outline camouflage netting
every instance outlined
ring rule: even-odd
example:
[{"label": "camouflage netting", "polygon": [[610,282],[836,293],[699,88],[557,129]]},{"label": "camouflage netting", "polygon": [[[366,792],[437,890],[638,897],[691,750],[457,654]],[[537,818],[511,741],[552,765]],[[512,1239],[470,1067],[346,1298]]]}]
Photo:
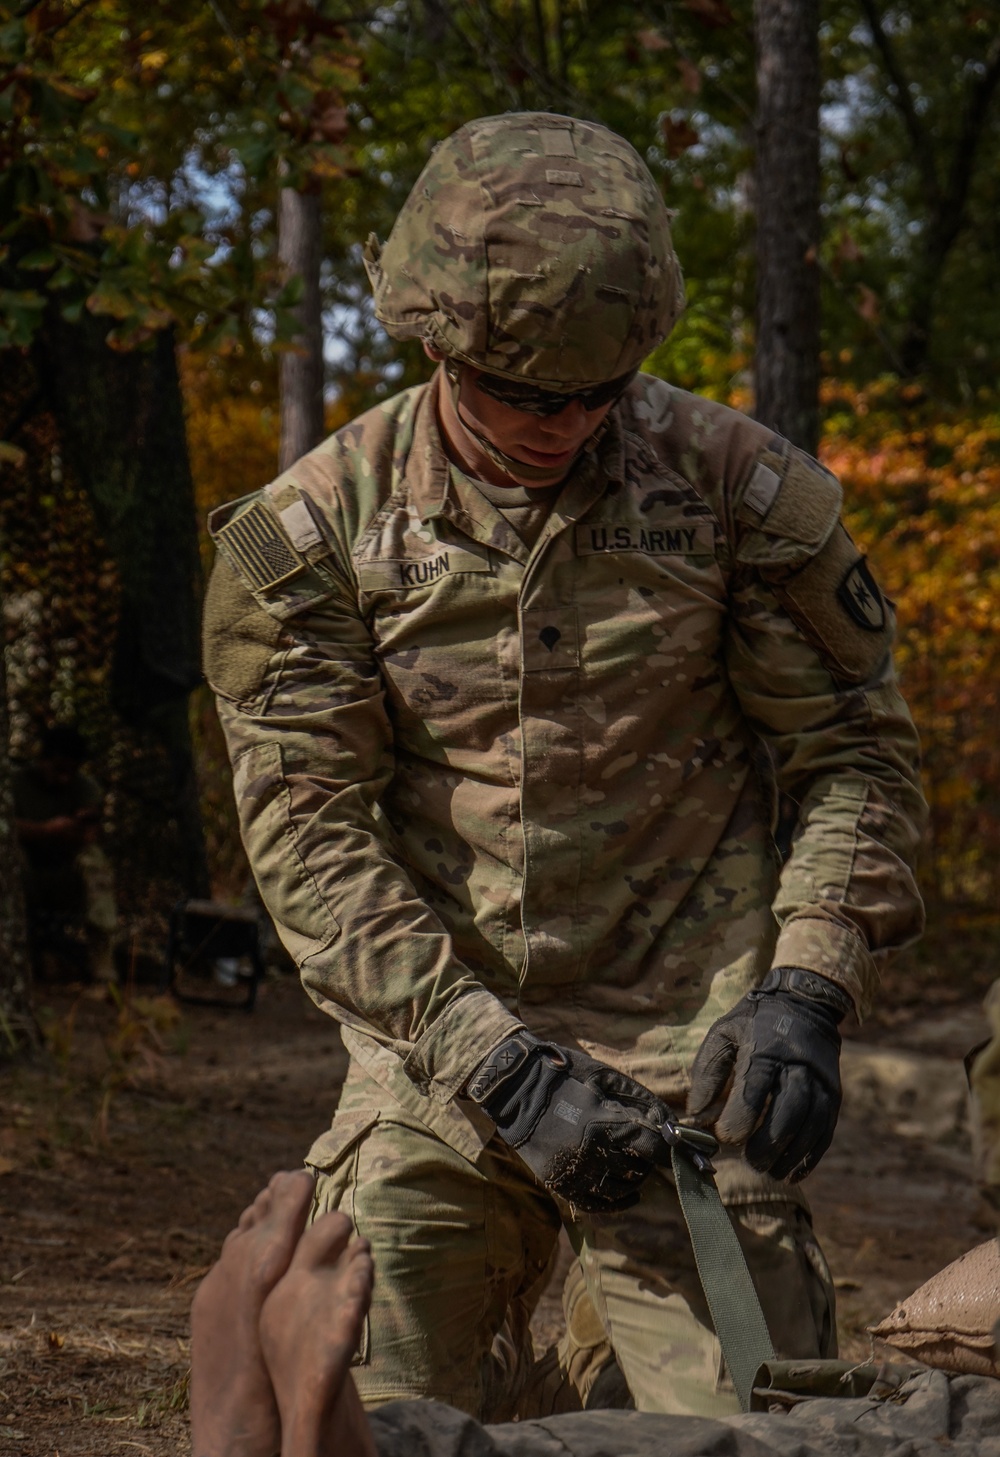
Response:
[{"label": "camouflage netting", "polygon": [[[137,667],[143,616],[157,644],[167,644],[175,633],[173,593],[167,590],[162,570],[152,588],[157,610],[138,611],[135,592],[124,610],[122,570],[80,471],[69,451],[33,365],[8,358],[3,368],[4,398],[0,435],[25,452],[19,465],[5,467],[0,503],[0,581],[4,608],[11,752],[15,760],[28,761],[37,752],[40,730],[52,723],[75,722],[93,749],[92,771],[108,793],[105,841],[115,864],[119,905],[129,927],[149,925],[156,940],[164,914],[196,875],[178,785],[181,772],[174,722],[187,735],[185,693],[156,695],[150,676]],[[127,360],[121,369],[137,371],[144,361]],[[169,543],[159,534],[160,549],[169,556]]]}]

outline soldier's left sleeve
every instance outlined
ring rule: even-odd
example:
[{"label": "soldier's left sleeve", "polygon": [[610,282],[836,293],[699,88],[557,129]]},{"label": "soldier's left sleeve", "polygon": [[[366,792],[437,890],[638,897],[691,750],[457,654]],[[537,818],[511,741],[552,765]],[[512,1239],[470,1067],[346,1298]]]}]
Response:
[{"label": "soldier's left sleeve", "polygon": [[750,725],[772,749],[780,788],[799,805],[798,820],[773,909],[780,925],[774,964],[804,967],[823,974],[849,991],[860,1017],[869,1011],[879,979],[879,963],[922,931],[924,912],[912,869],[927,810],[919,785],[919,750],[914,726],[896,683],[892,659],[894,615],[860,551],[839,521],[841,490],[835,478],[804,453],[778,441],[757,460],[736,503],[736,546],[727,652],[729,674]]}]

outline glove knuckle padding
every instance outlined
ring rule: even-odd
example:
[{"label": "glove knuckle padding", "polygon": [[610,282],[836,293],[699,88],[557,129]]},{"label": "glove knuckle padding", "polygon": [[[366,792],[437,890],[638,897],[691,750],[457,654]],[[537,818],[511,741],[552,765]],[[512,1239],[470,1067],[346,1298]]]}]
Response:
[{"label": "glove knuckle padding", "polygon": [[831,1143],[840,1107],[839,1038],[834,1011],[816,1002],[784,992],[750,993],[724,1021],[739,1027],[743,1037],[733,1073],[732,1087],[715,1129],[723,1142],[745,1145],[746,1160],[755,1168],[779,1178],[800,1177],[817,1163]]},{"label": "glove knuckle padding", "polygon": [[600,1212],[627,1207],[637,1199],[639,1186],[668,1151],[659,1126],[673,1115],[668,1107],[634,1080],[582,1054],[536,1042],[528,1034],[518,1034],[508,1045],[531,1048],[513,1070],[479,1101],[496,1123],[498,1132],[550,1191],[585,1211]]},{"label": "glove knuckle padding", "polygon": [[687,1110],[694,1116],[710,1107],[720,1096],[731,1075],[743,1044],[748,1034],[749,1013],[742,1002],[710,1028],[693,1062]]}]

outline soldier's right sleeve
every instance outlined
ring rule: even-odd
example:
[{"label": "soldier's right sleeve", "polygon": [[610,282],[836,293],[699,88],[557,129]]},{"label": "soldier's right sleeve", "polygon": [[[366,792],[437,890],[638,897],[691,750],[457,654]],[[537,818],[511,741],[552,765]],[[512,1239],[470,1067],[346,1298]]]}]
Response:
[{"label": "soldier's right sleeve", "polygon": [[522,1024],[456,958],[447,928],[419,897],[404,868],[391,853],[378,801],[393,772],[392,735],[371,638],[338,565],[318,549],[303,557],[287,538],[264,492],[213,533],[220,550],[207,593],[204,627],[206,677],[214,690],[231,760],[242,837],[264,901],[315,1002],[343,1023],[374,1038],[397,1054],[415,1085],[443,1102],[455,1095],[487,1052]]},{"label": "soldier's right sleeve", "polygon": [[990,1025],[991,1037],[978,1051],[970,1069],[973,1117],[974,1149],[978,1177],[983,1193],[1000,1215],[1000,980],[994,982],[986,998],[985,1009]]}]

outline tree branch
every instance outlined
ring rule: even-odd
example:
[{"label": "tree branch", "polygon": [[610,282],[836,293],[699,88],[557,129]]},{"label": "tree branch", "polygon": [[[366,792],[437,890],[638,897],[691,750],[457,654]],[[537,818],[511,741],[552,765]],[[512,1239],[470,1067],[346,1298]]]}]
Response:
[{"label": "tree branch", "polygon": [[541,0],[533,0],[533,8],[538,50],[539,61],[542,74],[547,82],[551,81],[547,41],[544,18],[542,10]]},{"label": "tree branch", "polygon": [[959,136],[955,146],[946,192],[942,202],[942,236],[947,238],[948,247],[964,224],[964,211],[968,193],[975,167],[976,156],[984,131],[988,110],[1000,80],[1000,36],[996,36],[988,52],[985,70],[971,90]]},{"label": "tree branch", "polygon": [[566,18],[563,4],[563,0],[557,0],[556,29],[556,61],[559,77],[564,93],[568,86],[568,75],[565,32]]},{"label": "tree branch", "polygon": [[245,82],[252,87],[255,83],[247,63],[244,47],[217,0],[208,0],[209,6],[221,29],[234,47]]},{"label": "tree branch", "polygon": [[875,0],[860,0],[861,8],[868,22],[874,42],[880,53],[890,80],[897,107],[902,117],[913,146],[916,161],[923,180],[926,203],[931,210],[937,212],[941,204],[941,192],[933,149],[928,134],[915,109],[907,80],[878,11]]},{"label": "tree branch", "polygon": [[[711,80],[711,89],[729,103],[734,109],[749,125],[751,129],[755,128],[756,120],[754,109],[725,82],[716,77]],[[673,12],[672,6],[666,4],[659,13],[662,25],[667,32],[671,45],[680,58],[699,69],[696,56],[686,47],[680,39]],[[739,32],[741,41],[753,49],[752,26],[749,32],[743,27]],[[654,11],[650,18],[655,20],[658,14]]]},{"label": "tree branch", "polygon": [[[56,23],[40,29],[39,34],[48,39],[60,32],[93,4],[95,0],[81,0],[80,4],[73,9]],[[29,0],[31,1],[18,12],[18,18],[24,18],[33,12],[45,0]]]}]

